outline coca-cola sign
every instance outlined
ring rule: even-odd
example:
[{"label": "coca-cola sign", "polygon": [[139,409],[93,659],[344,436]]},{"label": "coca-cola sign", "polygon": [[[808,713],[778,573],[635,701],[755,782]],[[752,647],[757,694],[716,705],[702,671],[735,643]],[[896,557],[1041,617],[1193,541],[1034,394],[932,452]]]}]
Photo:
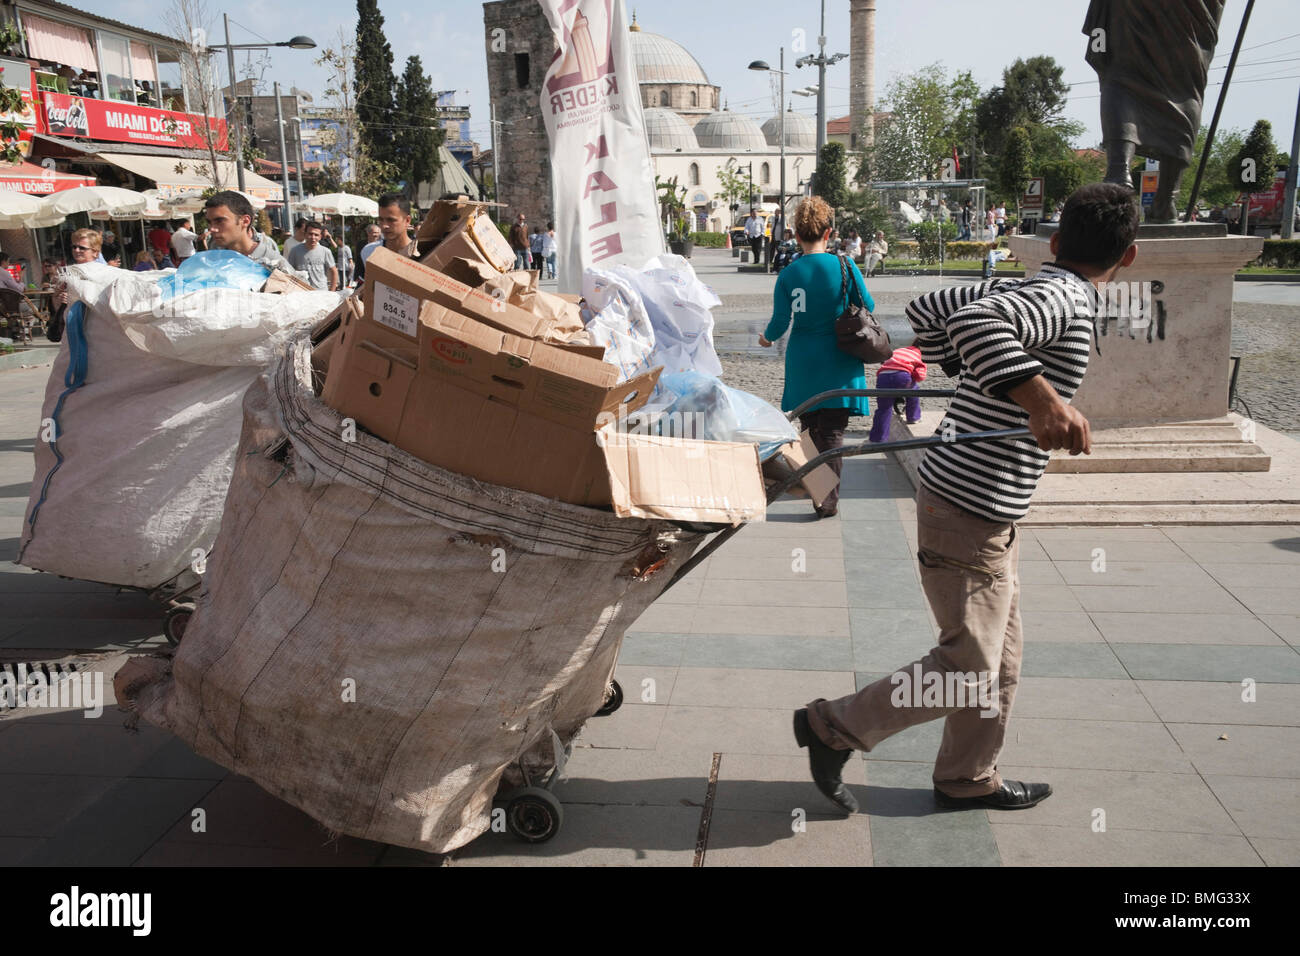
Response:
[{"label": "coca-cola sign", "polygon": [[105,100],[100,100],[42,91],[45,132],[55,136],[84,137],[96,140],[207,149],[211,145],[222,152],[228,149],[226,120]]},{"label": "coca-cola sign", "polygon": [[49,132],[56,135],[89,137],[89,121],[82,97],[60,97],[68,102],[56,103],[53,96],[47,95],[45,103],[45,114]]}]

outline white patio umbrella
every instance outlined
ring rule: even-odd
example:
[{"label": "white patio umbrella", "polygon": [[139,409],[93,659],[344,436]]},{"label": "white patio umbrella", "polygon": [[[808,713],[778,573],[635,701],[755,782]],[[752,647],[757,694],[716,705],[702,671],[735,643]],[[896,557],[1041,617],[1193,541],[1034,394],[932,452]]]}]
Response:
[{"label": "white patio umbrella", "polygon": [[346,243],[346,217],[351,216],[377,217],[379,210],[377,202],[366,197],[341,192],[313,197],[299,205],[315,212],[341,216],[343,220],[340,240]]},{"label": "white patio umbrella", "polygon": [[378,206],[376,201],[365,197],[342,192],[311,197],[300,204],[315,212],[344,216],[359,216],[378,217]]},{"label": "white patio umbrella", "polygon": [[6,189],[0,189],[0,228],[28,228],[27,220],[44,211],[41,200],[27,194]]},{"label": "white patio umbrella", "polygon": [[45,212],[56,213],[65,216],[80,212],[91,213],[101,211],[125,213],[143,210],[148,202],[148,198],[136,191],[106,186],[84,186],[55,193],[41,200]]}]

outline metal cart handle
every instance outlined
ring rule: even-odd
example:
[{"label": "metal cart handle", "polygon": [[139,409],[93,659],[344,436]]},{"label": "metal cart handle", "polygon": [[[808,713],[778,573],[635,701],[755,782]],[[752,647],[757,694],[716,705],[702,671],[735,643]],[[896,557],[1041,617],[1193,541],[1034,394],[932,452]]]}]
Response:
[{"label": "metal cart handle", "polygon": [[[772,503],[814,469],[834,459],[869,454],[920,449],[942,445],[1027,438],[1033,438],[1029,428],[1020,428],[955,434],[948,437],[935,435],[882,443],[867,442],[830,449],[810,460],[772,488],[768,494],[768,504]],[[665,592],[719,548],[745,525],[741,524],[726,527],[679,568],[664,589]],[[884,390],[867,390],[878,394]]]},{"label": "metal cart handle", "polygon": [[828,391],[815,395],[787,413],[787,419],[792,421],[809,409],[831,398],[844,397],[920,398],[951,398],[957,393],[951,389],[902,389],[868,388],[866,389],[841,389]]}]

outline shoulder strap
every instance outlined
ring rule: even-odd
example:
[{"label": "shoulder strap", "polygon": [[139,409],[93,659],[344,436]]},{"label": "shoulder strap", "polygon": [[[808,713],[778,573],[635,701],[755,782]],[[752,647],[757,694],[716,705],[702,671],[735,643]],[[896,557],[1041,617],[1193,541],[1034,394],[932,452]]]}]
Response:
[{"label": "shoulder strap", "polygon": [[841,303],[840,310],[841,313],[847,311],[850,300],[850,279],[848,270],[844,256],[837,254],[841,272],[842,286],[840,299]]}]

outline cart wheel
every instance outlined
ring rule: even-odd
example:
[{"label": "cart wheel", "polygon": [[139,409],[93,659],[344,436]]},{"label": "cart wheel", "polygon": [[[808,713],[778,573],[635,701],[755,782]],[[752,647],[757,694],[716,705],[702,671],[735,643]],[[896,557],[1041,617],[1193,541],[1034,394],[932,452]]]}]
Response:
[{"label": "cart wheel", "polygon": [[612,714],[620,708],[624,699],[624,694],[620,684],[616,680],[611,679],[606,691],[604,702],[596,712],[595,716],[606,716]]},{"label": "cart wheel", "polygon": [[182,604],[171,608],[167,611],[164,621],[164,635],[171,646],[178,646],[183,637],[194,609],[194,604]]},{"label": "cart wheel", "polygon": [[531,843],[547,842],[558,832],[563,822],[563,811],[560,802],[550,791],[543,788],[530,786],[511,792],[506,808],[506,824],[509,831],[521,840]]}]

